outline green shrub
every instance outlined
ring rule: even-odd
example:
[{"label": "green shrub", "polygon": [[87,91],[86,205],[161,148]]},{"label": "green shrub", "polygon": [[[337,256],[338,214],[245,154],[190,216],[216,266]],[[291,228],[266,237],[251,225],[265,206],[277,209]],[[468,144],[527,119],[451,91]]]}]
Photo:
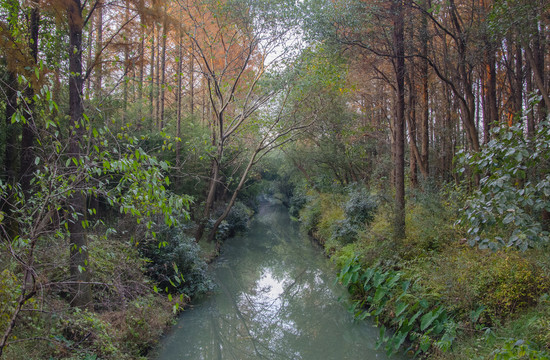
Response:
[{"label": "green shrub", "polygon": [[462,167],[459,171],[464,172],[468,166],[480,177],[479,189],[475,191],[469,200],[460,221],[467,229],[469,244],[487,248],[515,247],[524,250],[531,247],[549,243],[550,234],[545,227],[543,213],[550,208],[550,176],[547,172],[547,165],[550,154],[550,123],[545,121],[540,123],[533,137],[525,137],[522,123],[495,127],[492,131],[493,139],[479,152],[472,153],[460,152],[458,158]]},{"label": "green shrub", "polygon": [[17,299],[19,295],[20,290],[20,286],[15,275],[7,269],[4,269],[0,274],[0,334],[3,334],[15,310]]},{"label": "green shrub", "polygon": [[[358,261],[357,256],[349,259],[343,267],[338,276],[343,285],[347,287],[355,300],[351,308],[357,318],[361,320],[372,316],[380,329],[379,345],[384,344],[388,355],[397,351],[408,341],[412,344],[408,349],[415,352],[415,355],[428,352],[432,347],[445,351],[449,349],[456,336],[456,330],[457,326],[446,307],[437,303],[432,303],[424,299],[416,297],[410,292],[411,281],[405,278],[402,272],[376,266],[363,269]],[[392,332],[386,332],[386,326],[391,326]]]},{"label": "green shrub", "polygon": [[307,203],[300,212],[301,227],[310,234],[311,234],[316,230],[322,214],[321,209],[321,202],[318,197],[308,196],[308,201]]},{"label": "green shrub", "polygon": [[237,201],[232,207],[226,219],[225,219],[230,227],[230,236],[231,236],[238,232],[246,231],[248,228],[249,221],[253,213],[247,206],[242,203]]},{"label": "green shrub", "polygon": [[536,303],[541,294],[549,288],[549,281],[539,266],[529,257],[514,251],[504,251],[492,252],[488,250],[484,251],[464,245],[458,245],[453,247],[448,247],[440,256],[434,257],[431,261],[423,263],[425,267],[416,266],[409,271],[417,273],[421,285],[424,291],[439,294],[441,300],[450,305],[458,316],[469,322],[469,314],[483,306],[485,309],[481,315],[479,321],[491,326],[515,312],[527,306]]},{"label": "green shrub", "polygon": [[192,297],[205,293],[213,289],[213,284],[207,273],[207,265],[200,255],[200,248],[193,238],[185,234],[182,226],[169,229],[158,235],[158,241],[150,241],[142,247],[142,253],[150,260],[147,271],[151,278],[157,282],[160,289],[170,293],[181,293],[186,295]]},{"label": "green shrub", "polygon": [[346,217],[350,222],[352,224],[368,224],[373,221],[378,207],[378,201],[376,197],[368,193],[366,189],[362,186],[355,184],[348,187],[348,199],[344,205],[344,209]]},{"label": "green shrub", "polygon": [[539,351],[534,348],[531,344],[522,340],[508,340],[501,349],[497,349],[494,353],[494,360],[519,360],[523,359],[527,360],[531,359],[544,360],[550,360],[550,354],[543,351]]}]

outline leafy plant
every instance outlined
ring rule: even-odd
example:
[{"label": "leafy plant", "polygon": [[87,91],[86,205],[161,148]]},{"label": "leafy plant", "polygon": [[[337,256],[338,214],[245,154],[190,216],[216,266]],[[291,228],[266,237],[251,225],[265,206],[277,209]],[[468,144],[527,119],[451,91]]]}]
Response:
[{"label": "leafy plant", "polygon": [[508,340],[501,349],[497,349],[494,353],[494,360],[520,360],[524,359],[527,360],[529,359],[546,360],[550,359],[550,354],[544,351],[540,351],[533,348],[533,347],[530,343],[523,340]]},{"label": "leafy plant", "polygon": [[148,272],[153,279],[158,283],[158,288],[167,293],[177,293],[192,297],[205,293],[213,289],[213,284],[207,273],[207,265],[200,255],[200,248],[193,238],[185,234],[183,225],[175,228],[167,229],[158,234],[162,246],[158,246],[157,241],[151,241],[142,247],[142,252],[150,261],[148,268]]},{"label": "leafy plant", "polygon": [[[373,317],[380,328],[379,346],[385,343],[385,348],[388,354],[396,352],[408,341],[412,344],[408,350],[416,349],[416,355],[428,352],[431,347],[436,347],[443,351],[448,351],[455,337],[457,325],[452,319],[444,306],[440,304],[430,304],[426,299],[417,299],[408,292],[412,281],[402,279],[403,273],[393,270],[385,270],[379,267],[371,267],[363,270],[356,257],[349,259],[339,274],[339,279],[350,291],[356,300],[352,304],[350,310],[354,312],[357,319],[363,320],[367,317]],[[388,334],[385,323],[392,327],[393,333]]]},{"label": "leafy plant", "polygon": [[547,243],[549,239],[549,234],[543,221],[542,213],[550,211],[550,176],[547,172],[550,158],[550,125],[547,121],[539,124],[536,134],[531,138],[525,136],[521,125],[495,127],[493,131],[494,138],[478,153],[460,152],[458,159],[462,166],[459,171],[464,173],[469,166],[480,178],[480,187],[468,201],[464,210],[464,215],[459,223],[466,226],[470,245],[477,245],[481,248],[515,247],[524,250],[531,246]]}]

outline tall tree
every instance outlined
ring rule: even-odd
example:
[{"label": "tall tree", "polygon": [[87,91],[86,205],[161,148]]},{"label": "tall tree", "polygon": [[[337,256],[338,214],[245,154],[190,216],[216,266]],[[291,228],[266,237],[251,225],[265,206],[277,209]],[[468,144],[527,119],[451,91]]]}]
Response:
[{"label": "tall tree", "polygon": [[[69,111],[70,123],[69,156],[79,162],[81,151],[81,143],[85,126],[83,122],[84,109],[82,95],[83,90],[82,61],[82,33],[84,22],[82,15],[82,5],[80,0],[71,0],[67,7],[69,38]],[[89,284],[90,274],[88,264],[88,241],[84,223],[86,212],[86,197],[84,193],[77,191],[72,194],[68,202],[71,220],[68,228],[70,235],[70,272],[73,283],[72,305],[78,307],[84,307],[89,305],[91,301],[91,288]]]}]

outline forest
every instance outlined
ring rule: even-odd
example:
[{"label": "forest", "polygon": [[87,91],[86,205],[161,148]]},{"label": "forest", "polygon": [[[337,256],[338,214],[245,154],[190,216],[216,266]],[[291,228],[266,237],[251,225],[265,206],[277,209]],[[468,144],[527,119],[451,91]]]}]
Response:
[{"label": "forest", "polygon": [[550,1],[541,0],[0,0],[0,359],[146,359],[175,320],[195,298],[216,290],[207,270],[229,238],[245,232],[258,209],[259,195],[280,199],[303,232],[320,243],[351,298],[350,310],[358,321],[371,321],[380,329],[379,347],[389,354],[435,359],[550,359]]}]

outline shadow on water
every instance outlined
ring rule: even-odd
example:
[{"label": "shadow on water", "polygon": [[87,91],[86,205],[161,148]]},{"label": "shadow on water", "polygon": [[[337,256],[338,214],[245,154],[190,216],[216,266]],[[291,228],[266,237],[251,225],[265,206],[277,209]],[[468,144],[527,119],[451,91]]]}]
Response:
[{"label": "shadow on water", "polygon": [[221,254],[211,269],[215,282],[219,285],[216,293],[204,299],[192,309],[185,311],[172,331],[162,342],[158,354],[157,360],[178,359],[363,359],[387,359],[383,351],[374,350],[378,332],[376,328],[364,322],[355,322],[338,298],[346,295],[345,290],[335,282],[335,271],[320,249],[298,231],[297,225],[290,220],[287,209],[274,201],[263,201],[247,234],[230,239],[223,245]]}]

